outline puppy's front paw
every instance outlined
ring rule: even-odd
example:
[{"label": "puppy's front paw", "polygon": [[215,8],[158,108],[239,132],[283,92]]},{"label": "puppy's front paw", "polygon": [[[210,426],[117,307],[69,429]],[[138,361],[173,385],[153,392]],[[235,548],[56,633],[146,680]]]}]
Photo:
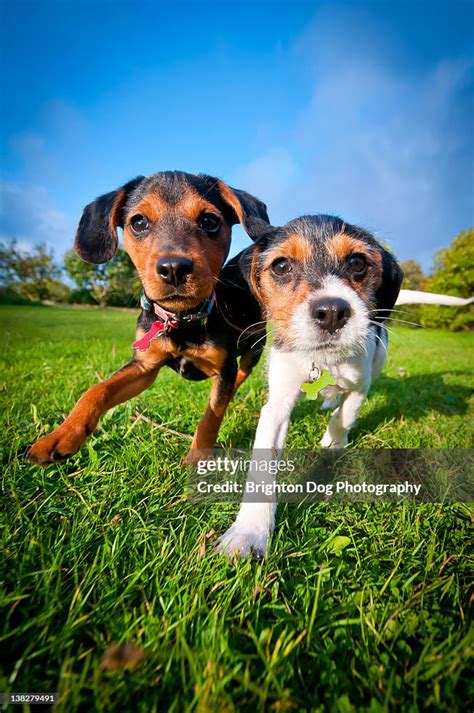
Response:
[{"label": "puppy's front paw", "polygon": [[335,399],[327,398],[321,403],[320,407],[319,407],[321,411],[334,411],[340,404],[340,397],[339,399]]},{"label": "puppy's front paw", "polygon": [[339,386],[335,385],[328,385],[319,391],[319,395],[323,400],[320,406],[320,410],[335,410],[341,403],[343,394],[343,390]]},{"label": "puppy's front paw", "polygon": [[87,433],[80,431],[73,431],[67,428],[60,426],[51,433],[39,439],[29,450],[26,456],[27,462],[33,463],[39,465],[44,465],[65,460],[77,452],[87,438]]},{"label": "puppy's front paw", "polygon": [[323,448],[334,449],[342,449],[346,447],[348,443],[347,435],[345,435],[338,437],[331,435],[327,430],[320,442],[320,446]]},{"label": "puppy's front paw", "polygon": [[211,461],[214,458],[212,449],[202,449],[191,446],[190,450],[189,450],[184,459],[184,465],[193,467],[198,465],[198,463]]},{"label": "puppy's front paw", "polygon": [[242,559],[250,556],[255,560],[260,560],[264,558],[266,553],[270,534],[268,531],[250,531],[237,524],[233,524],[216,542],[216,550],[230,558],[238,558]]}]

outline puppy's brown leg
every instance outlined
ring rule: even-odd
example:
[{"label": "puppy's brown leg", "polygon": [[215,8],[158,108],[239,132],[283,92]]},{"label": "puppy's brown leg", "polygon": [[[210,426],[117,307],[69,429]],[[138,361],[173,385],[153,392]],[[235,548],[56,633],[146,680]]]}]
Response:
[{"label": "puppy's brown leg", "polygon": [[39,439],[30,449],[27,455],[27,460],[34,463],[44,465],[57,461],[63,460],[77,452],[87,438],[95,428],[101,415],[114,406],[125,401],[142,392],[152,384],[156,377],[160,367],[145,369],[137,360],[133,360],[103,382],[94,385],[81,397],[63,423],[51,433]]},{"label": "puppy's brown leg", "polygon": [[223,369],[219,375],[212,377],[211,391],[208,406],[204,415],[199,423],[193,438],[191,447],[184,461],[188,464],[194,463],[202,458],[208,457],[208,454],[201,452],[205,449],[210,449],[214,448],[218,432],[226,411],[228,405],[232,397],[236,380],[237,365],[234,360],[232,363],[225,364]]},{"label": "puppy's brown leg", "polygon": [[238,389],[251,373],[255,365],[260,358],[261,352],[256,353],[251,351],[248,351],[242,355],[236,377],[232,395],[233,398]]}]

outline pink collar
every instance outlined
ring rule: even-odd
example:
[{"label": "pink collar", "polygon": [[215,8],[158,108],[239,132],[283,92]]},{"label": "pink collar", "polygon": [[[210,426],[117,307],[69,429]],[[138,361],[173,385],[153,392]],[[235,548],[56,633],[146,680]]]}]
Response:
[{"label": "pink collar", "polygon": [[142,351],[147,349],[152,339],[168,333],[174,329],[178,328],[181,323],[185,323],[199,322],[203,325],[205,325],[215,302],[215,293],[213,292],[210,298],[206,299],[199,312],[194,312],[175,313],[167,311],[156,302],[151,302],[143,293],[140,302],[143,310],[148,311],[153,310],[158,319],[152,323],[151,327],[147,333],[141,338],[132,344],[133,348]]}]

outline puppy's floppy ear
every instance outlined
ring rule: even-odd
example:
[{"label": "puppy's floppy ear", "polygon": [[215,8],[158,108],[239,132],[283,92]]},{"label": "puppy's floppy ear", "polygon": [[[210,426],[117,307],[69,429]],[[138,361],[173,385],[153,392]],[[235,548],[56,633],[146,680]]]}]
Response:
[{"label": "puppy's floppy ear", "polygon": [[85,207],[77,231],[74,246],[76,253],[85,261],[97,264],[104,263],[111,259],[116,251],[118,243],[117,227],[123,227],[123,208],[130,193],[140,184],[144,177],[140,175],[117,190],[101,196]]},{"label": "puppy's floppy ear", "polygon": [[252,240],[257,240],[266,232],[271,228],[266,205],[256,197],[242,190],[231,188],[221,181],[218,181],[218,187],[222,198],[232,210],[234,217],[234,223],[240,223]]},{"label": "puppy's floppy ear", "polygon": [[395,258],[386,250],[382,247],[382,281],[375,295],[376,301],[376,308],[382,311],[377,314],[376,321],[382,321],[388,318],[390,314],[390,310],[394,307],[399,293],[403,278],[403,271]]},{"label": "puppy's floppy ear", "polygon": [[239,259],[239,267],[254,296],[261,302],[262,298],[260,288],[260,277],[259,272],[260,258],[262,253],[269,242],[267,238],[263,237],[255,242],[255,244],[244,250]]}]

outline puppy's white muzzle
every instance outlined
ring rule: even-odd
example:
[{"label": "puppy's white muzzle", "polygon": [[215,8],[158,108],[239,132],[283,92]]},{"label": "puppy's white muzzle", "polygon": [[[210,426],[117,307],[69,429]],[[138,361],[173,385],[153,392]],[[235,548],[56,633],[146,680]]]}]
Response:
[{"label": "puppy's white muzzle", "polygon": [[356,292],[339,278],[335,276],[327,276],[320,288],[309,294],[307,299],[296,308],[288,329],[288,340],[292,350],[315,353],[321,355],[323,361],[333,364],[364,349],[368,339],[370,321],[368,308]]}]

